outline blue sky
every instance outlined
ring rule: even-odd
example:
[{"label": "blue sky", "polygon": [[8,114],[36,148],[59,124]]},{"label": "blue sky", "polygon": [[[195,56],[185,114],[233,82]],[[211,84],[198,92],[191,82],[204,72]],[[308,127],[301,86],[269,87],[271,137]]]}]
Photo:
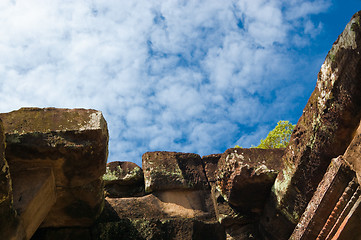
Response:
[{"label": "blue sky", "polygon": [[361,10],[361,0],[291,0],[287,1],[273,0],[188,0],[159,1],[87,0],[72,1],[68,0],[42,0],[1,0],[0,8],[0,112],[7,112],[25,106],[79,108],[91,108],[101,110],[107,120],[110,133],[109,152],[109,161],[120,160],[132,161],[141,164],[141,156],[144,152],[159,150],[193,152],[202,155],[222,152],[236,144],[246,147],[258,144],[276,124],[280,120],[287,120],[296,123],[316,83],[317,74],[328,51],[354,13]]}]

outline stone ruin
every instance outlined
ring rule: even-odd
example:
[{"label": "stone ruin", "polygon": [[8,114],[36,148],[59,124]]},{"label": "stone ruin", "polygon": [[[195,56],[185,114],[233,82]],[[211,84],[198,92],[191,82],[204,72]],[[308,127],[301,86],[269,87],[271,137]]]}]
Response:
[{"label": "stone ruin", "polygon": [[357,240],[361,239],[361,134],[361,29],[361,12],[355,14],[328,54],[319,74],[316,86],[292,134],[290,142],[286,149],[254,149],[232,148],[223,153],[200,157],[192,153],[164,152],[146,152],[142,158],[142,168],[131,162],[107,162],[108,131],[106,122],[100,111],[83,109],[25,108],[0,115],[0,239],[63,240],[107,240],[120,239],[143,240],[191,240],[239,240],[250,239],[273,240],[332,240]]}]

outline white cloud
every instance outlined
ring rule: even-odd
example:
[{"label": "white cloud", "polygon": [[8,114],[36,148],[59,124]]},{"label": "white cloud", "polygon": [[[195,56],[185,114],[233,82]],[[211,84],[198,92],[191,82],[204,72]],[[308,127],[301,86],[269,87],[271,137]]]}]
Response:
[{"label": "white cloud", "polygon": [[[288,49],[296,41],[300,47],[307,45],[322,29],[322,23],[312,21],[308,16],[324,11],[328,6],[324,0],[308,1],[296,0],[285,2],[279,0],[235,1],[196,0],[184,1],[72,1],[19,0],[0,2],[0,111],[5,112],[24,106],[84,107],[102,110],[107,120],[110,131],[110,160],[130,160],[139,163],[141,154],[150,150],[165,150],[188,151],[206,154],[223,150],[234,143],[241,134],[247,134],[241,127],[262,125],[287,112],[284,108],[277,117],[272,103],[283,104],[282,98],[277,97],[275,92],[295,85],[290,79],[292,70],[297,68],[298,60]],[[259,128],[255,133],[240,138],[248,144],[265,132]],[[287,101],[296,101],[303,91],[290,91]]]}]

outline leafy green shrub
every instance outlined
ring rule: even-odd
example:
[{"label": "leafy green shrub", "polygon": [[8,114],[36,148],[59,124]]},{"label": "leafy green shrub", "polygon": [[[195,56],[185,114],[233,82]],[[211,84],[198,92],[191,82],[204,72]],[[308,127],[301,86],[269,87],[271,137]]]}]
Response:
[{"label": "leafy green shrub", "polygon": [[[252,146],[251,148],[271,149],[272,148],[285,148],[289,142],[290,141],[290,137],[292,133],[295,126],[288,121],[279,121],[274,129],[268,133],[267,137],[265,139],[261,139],[260,144],[257,146]],[[243,148],[238,145],[236,145],[235,148]]]},{"label": "leafy green shrub", "polygon": [[287,146],[290,140],[290,137],[292,133],[295,126],[288,121],[279,121],[274,129],[268,133],[267,137],[265,139],[261,139],[260,143],[256,148],[268,149],[275,148],[283,148]]}]

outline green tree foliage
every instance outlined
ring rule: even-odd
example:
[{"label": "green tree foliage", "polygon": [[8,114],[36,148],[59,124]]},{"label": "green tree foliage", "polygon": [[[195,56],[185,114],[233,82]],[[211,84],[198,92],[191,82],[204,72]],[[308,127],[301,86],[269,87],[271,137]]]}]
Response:
[{"label": "green tree foliage", "polygon": [[261,139],[260,144],[254,148],[270,149],[271,148],[282,148],[286,147],[289,141],[295,125],[293,125],[288,121],[279,121],[276,126],[273,130],[269,132],[268,136],[264,139]]}]

